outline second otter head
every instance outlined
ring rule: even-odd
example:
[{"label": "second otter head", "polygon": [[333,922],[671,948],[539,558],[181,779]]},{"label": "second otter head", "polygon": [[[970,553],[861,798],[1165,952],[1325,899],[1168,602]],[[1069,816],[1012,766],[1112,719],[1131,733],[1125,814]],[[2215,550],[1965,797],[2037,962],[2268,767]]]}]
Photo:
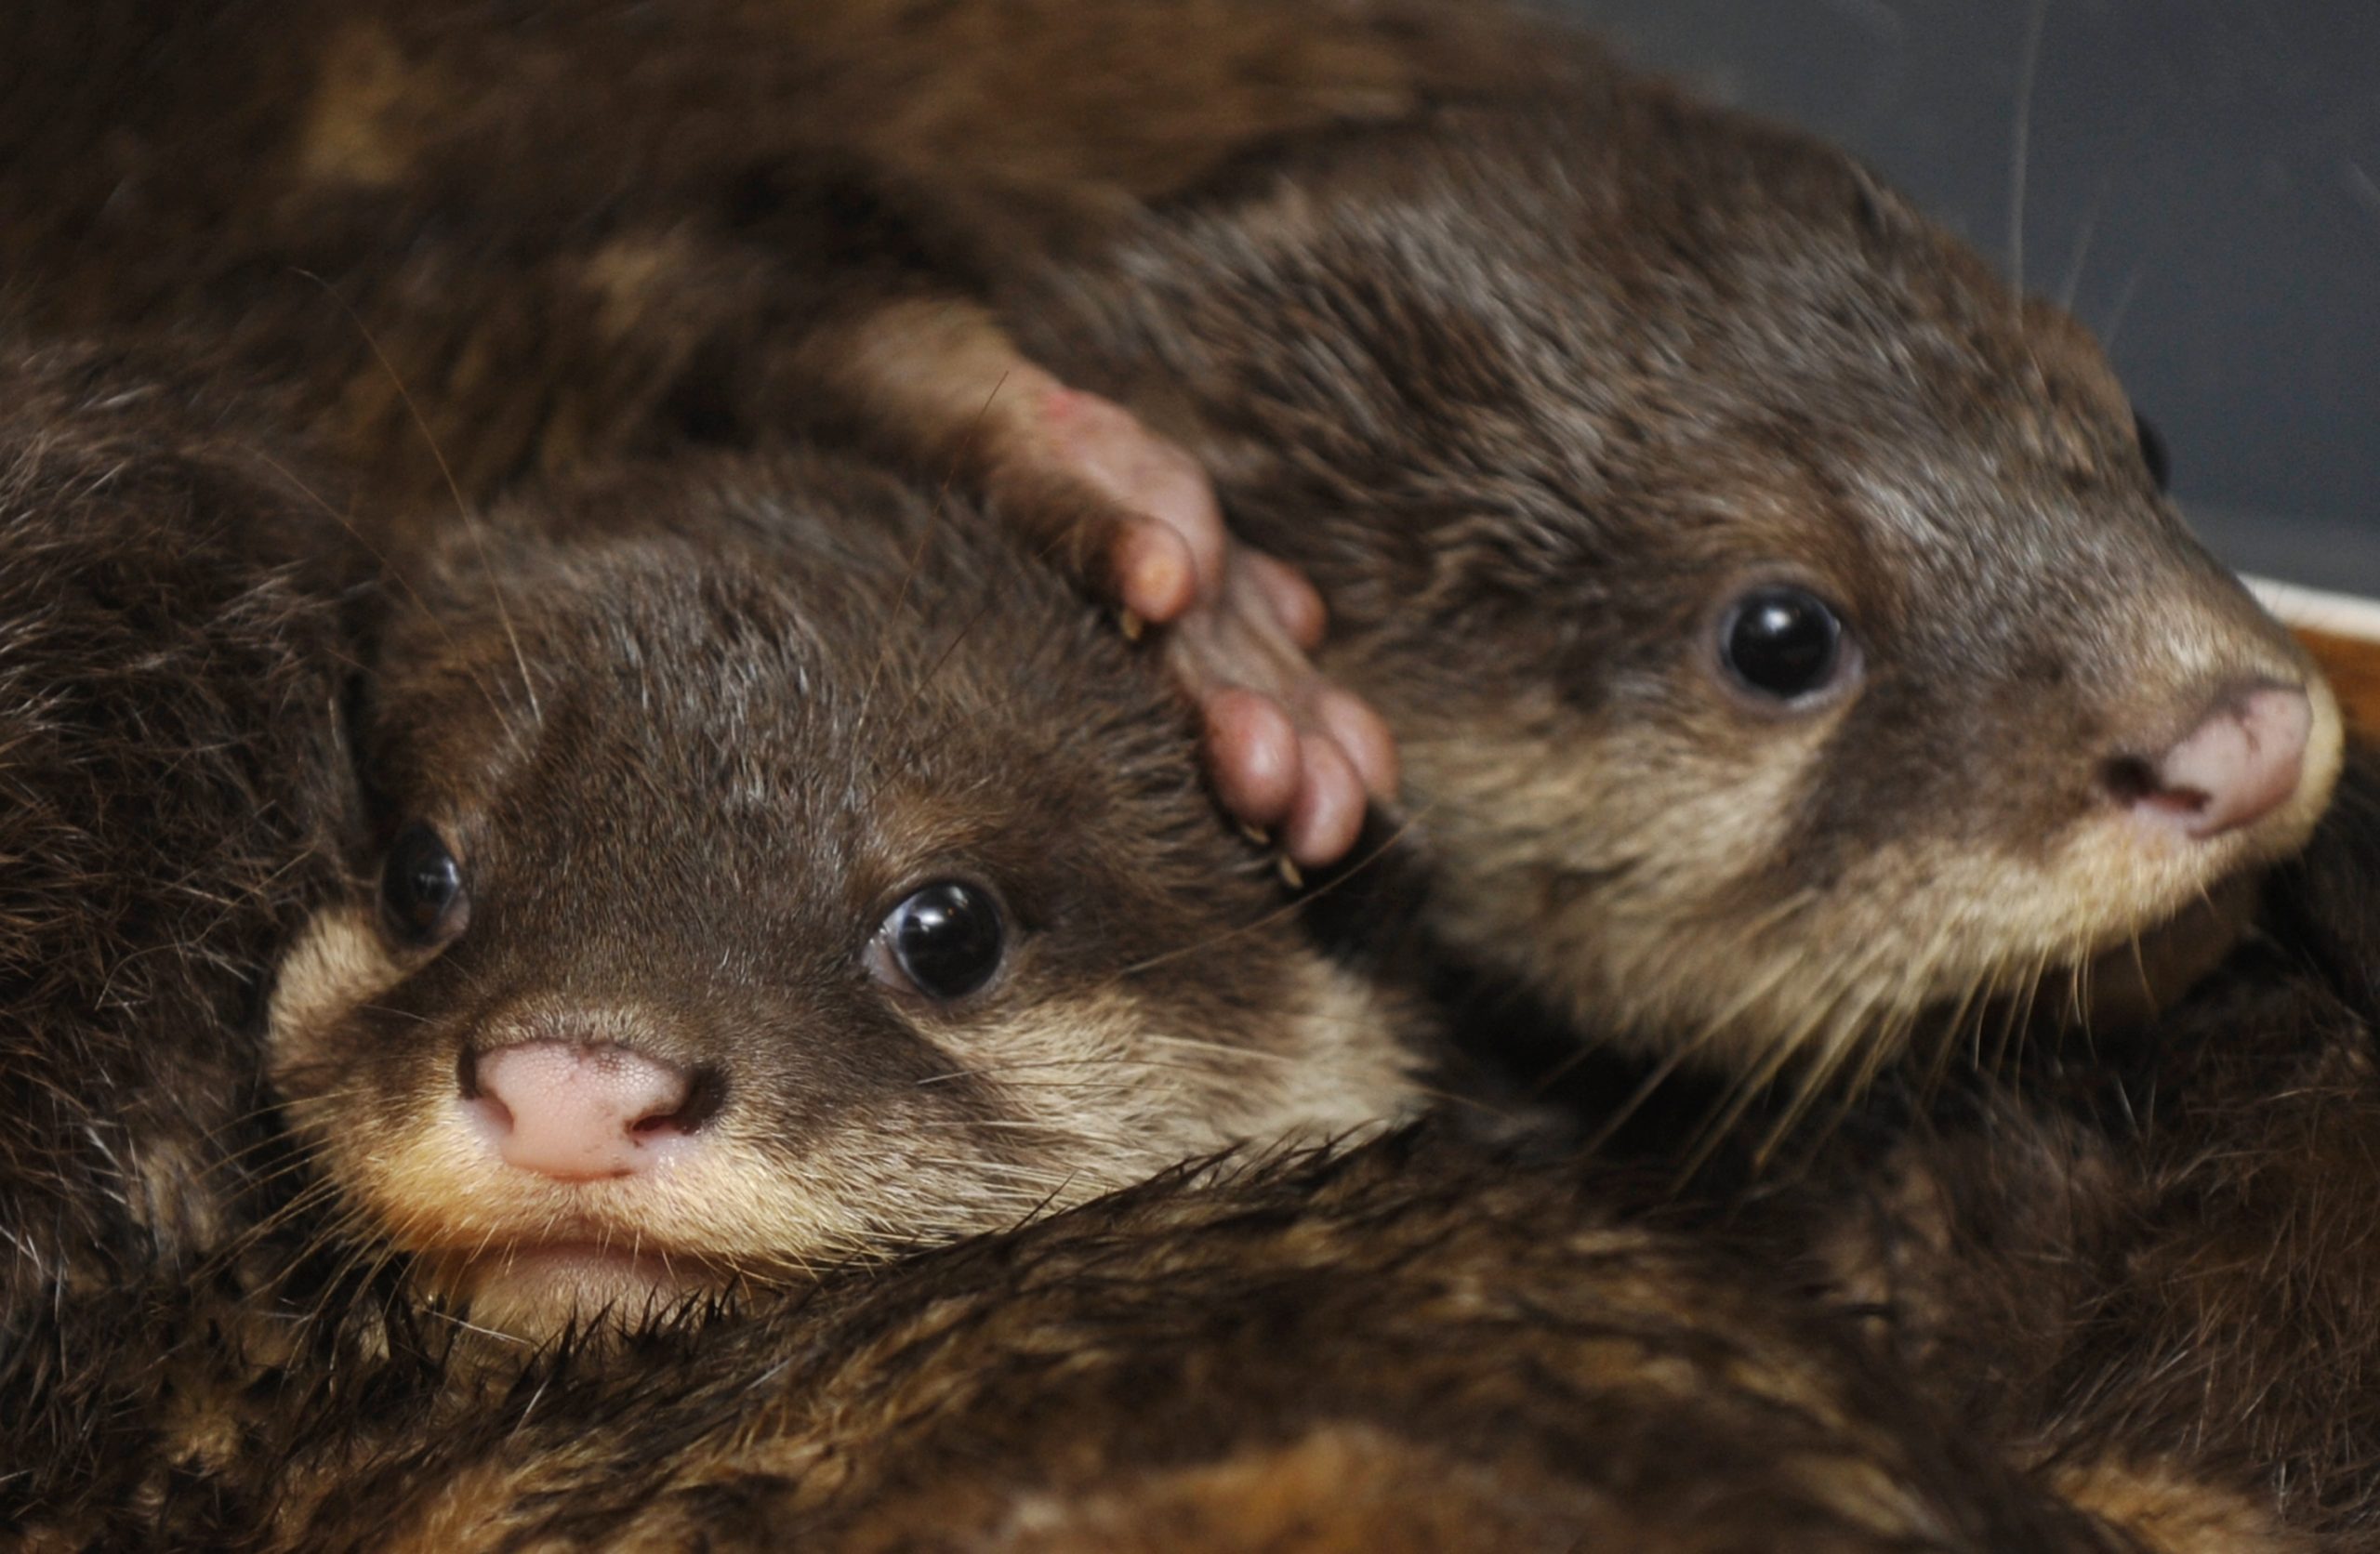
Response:
[{"label": "second otter head", "polygon": [[1403,745],[1410,811],[1435,859],[1436,928],[1461,955],[1531,984],[1592,1030],[1762,1074],[1795,1060],[1861,1067],[1924,1024],[1963,1023],[1986,1007],[2122,1002],[2162,994],[2232,932],[2219,909],[2242,877],[2302,844],[2327,797],[2340,757],[2336,705],[2291,639],[2189,536],[2161,492],[2161,457],[2096,348],[2070,319],[2009,294],[1981,262],[1831,150],[1587,63],[1562,99],[1445,108],[1401,125],[1270,149],[1236,180],[1167,207],[1105,248],[1018,287],[1030,349],[1175,431],[1216,471],[1232,519],[1252,541],[1307,568],[1335,612],[1328,666],[1386,713]]},{"label": "second otter head", "polygon": [[1407,1061],[1376,999],[1286,934],[1258,860],[1220,821],[1196,782],[1183,713],[1063,587],[978,525],[926,528],[924,503],[885,479],[820,464],[719,466],[625,479],[448,546],[417,584],[420,608],[392,602],[363,744],[383,817],[370,878],[314,924],[284,968],[272,1007],[272,1070],[295,1125],[372,1235],[415,1255],[431,1283],[498,1325],[534,1332],[564,1319],[1007,1224],[1237,1140],[1346,1130],[1408,1104]]}]

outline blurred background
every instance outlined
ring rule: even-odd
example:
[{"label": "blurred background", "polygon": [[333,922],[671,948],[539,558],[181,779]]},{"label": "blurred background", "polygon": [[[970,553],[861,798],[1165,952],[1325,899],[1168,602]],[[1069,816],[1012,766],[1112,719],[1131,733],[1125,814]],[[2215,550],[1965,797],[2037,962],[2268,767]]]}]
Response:
[{"label": "blurred background", "polygon": [[2136,402],[2172,448],[2175,493],[2202,535],[2238,567],[2318,586],[2380,595],[2380,0],[1549,0],[1594,23],[1638,64],[1686,78],[1703,95],[1797,122],[1853,149],[2009,271],[2019,268],[2026,288],[2065,301],[2106,342]]}]

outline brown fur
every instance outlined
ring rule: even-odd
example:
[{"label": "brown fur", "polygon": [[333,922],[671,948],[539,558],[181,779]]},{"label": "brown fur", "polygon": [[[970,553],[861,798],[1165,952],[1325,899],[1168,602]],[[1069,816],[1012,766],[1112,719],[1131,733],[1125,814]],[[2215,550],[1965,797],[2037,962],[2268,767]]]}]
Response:
[{"label": "brown fur", "polygon": [[[542,1238],[591,1239],[674,1261],[679,1288],[798,1277],[806,1268],[1018,1221],[1240,1139],[1335,1135],[1413,1105],[1396,1008],[1285,930],[1277,891],[1196,783],[1184,717],[1097,618],[974,511],[945,510],[865,467],[791,456],[627,473],[462,528],[393,597],[375,651],[361,754],[386,836],[410,821],[431,823],[463,862],[470,919],[455,942],[424,953],[390,935],[373,909],[378,861],[302,937],[274,996],[271,1072],[294,1126],[374,1232],[440,1265],[463,1258],[466,1294]],[[565,1187],[507,1166],[470,1135],[457,1060],[544,1029],[595,1033],[714,1078],[723,1100],[668,1172]],[[998,899],[1010,946],[991,985],[945,1004],[867,973],[886,913],[922,884],[953,876]],[[476,1305],[478,1319],[539,1327],[556,1318],[533,1293],[526,1313]]]},{"label": "brown fur", "polygon": [[[0,54],[16,67],[0,135],[0,244],[9,301],[46,329],[197,328],[264,378],[290,384],[292,407],[364,473],[376,502],[423,509],[446,495],[439,455],[474,496],[541,472],[699,439],[746,441],[813,418],[849,423],[852,394],[919,392],[900,372],[843,374],[855,329],[882,303],[948,295],[949,270],[980,238],[1037,208],[1109,210],[1204,176],[1249,138],[1401,112],[1421,73],[1508,69],[1484,41],[1499,29],[1391,4],[1330,20],[1265,6],[1168,0],[1117,29],[1115,16],[1044,0],[999,13],[701,0],[649,20],[598,6],[562,6],[508,21],[476,6],[106,3],[59,18],[23,10],[0,21]],[[911,452],[965,441],[991,384],[933,404],[933,425],[869,428]],[[946,63],[934,92],[889,113],[921,49]],[[910,184],[969,170],[983,200],[910,199]]]},{"label": "brown fur", "polygon": [[[1013,472],[1026,408],[998,393],[1008,330],[1061,375],[1116,394],[1202,455],[1241,530],[1321,582],[1340,625],[1328,666],[1387,711],[1407,749],[1408,798],[1434,865],[1433,928],[1460,955],[1529,984],[1606,1034],[1757,1076],[1867,1071],[1924,1024],[1940,1045],[1980,1010],[2095,981],[2119,1003],[2171,993],[2237,923],[2195,918],[2209,888],[2303,841],[2335,760],[2336,714],[2300,652],[2190,539],[2153,489],[2121,387],[2070,319],[2004,294],[1984,265],[1834,151],[1624,75],[1589,44],[1492,7],[1219,5],[885,7],[719,1],[672,9],[665,28],[609,7],[560,6],[509,23],[466,7],[135,7],[70,47],[37,16],[20,49],[51,83],[9,103],[23,150],[0,237],[23,307],[52,327],[204,317],[235,355],[287,384],[381,492],[432,498],[441,483],[398,390],[407,388],[469,496],[587,457],[823,424],[1020,489],[1016,522],[1079,541],[1095,500]],[[2254,827],[2178,849],[2134,835],[2107,773],[2168,744],[2241,683],[2309,682],[2317,728],[2299,798]],[[1791,714],[1747,703],[1717,674],[1711,639],[1731,598],[1775,577],[1813,586],[1844,615],[1866,668],[1855,690]]]},{"label": "brown fur", "polygon": [[[2373,878],[2380,878],[2380,773],[2367,751],[2351,763],[2338,805],[2305,857],[2268,887],[2263,933],[2137,1045],[2120,1045],[2093,1068],[2035,1068],[2019,1086],[1981,1086],[1972,1110],[1937,1106],[1926,1126],[1885,1139],[1879,1152],[1846,1146],[1829,1184],[1811,1192],[1827,1277],[1884,1318],[1880,1332],[1954,1408],[2090,1504],[2115,1515],[2129,1504],[2153,1547],[2380,1548],[2380,1351],[2373,1343],[2375,1106]],[[2243,1515],[2279,1524],[2258,1539],[2239,1529]]]},{"label": "brown fur", "polygon": [[[1429,37],[1352,24],[1396,58],[1166,47],[1168,12],[1116,46],[1236,75],[1298,59],[1294,112],[1222,119],[1197,155],[1110,171],[1051,153],[1017,191],[976,179],[957,148],[1091,142],[1079,120],[922,78],[919,116],[880,113],[885,81],[828,53],[872,110],[801,119],[774,49],[744,46],[756,7],[665,50],[563,23],[536,47],[395,16],[337,33],[301,15],[257,50],[222,20],[124,56],[247,104],[216,140],[186,140],[187,97],[141,90],[10,98],[60,154],[26,157],[7,251],[22,304],[50,324],[187,312],[223,320],[227,349],[336,408],[327,429],[392,493],[433,484],[388,374],[291,267],[350,287],[474,494],[602,448],[644,448],[821,415],[805,375],[853,360],[880,301],[961,292],[959,357],[985,302],[1051,362],[1124,397],[1193,442],[1221,475],[1236,519],[1325,581],[1346,632],[1335,664],[1406,724],[1419,818],[1442,870],[1438,928],[1462,950],[1654,1047],[1703,1045],[1756,1073],[1795,1046],[1863,1068],[1927,1008],[2025,991],[2047,966],[2128,945],[2222,874],[2280,855],[2305,833],[2324,782],[2257,834],[2159,869],[2107,834],[2097,764],[2172,735],[2227,678],[2302,675],[2302,662],[2190,543],[2147,486],[2120,393],[2070,323],[2001,295],[1980,268],[1831,151],[1682,102],[1563,44],[1435,76]],[[2318,1096],[2356,1061],[2358,1025],[2268,965],[2249,1026],[2282,1041],[2145,1147],[2090,1108],[1987,1090],[1973,1131],[1945,1113],[1873,1177],[1899,1195],[1879,1249],[1815,1210],[1847,1288],[1888,1288],[1929,1376],[2028,1461],[2079,1454],[2069,1489],[2173,1527],[2221,1527],[2274,1462],[2314,1471],[2327,1525],[2358,1523],[2355,1324],[2316,1321],[2355,1280],[2353,1205],[2324,1195],[2349,1144],[2295,1109],[2298,1021],[2312,1021]],[[1698,654],[1717,591],[1751,560],[1785,564],[1839,592],[1871,655],[1863,692],[1800,722],[1758,722],[1713,692]],[[954,447],[971,395],[880,402],[913,447]],[[2216,1249],[2264,1231],[2238,1202],[2309,1231],[2240,1279]],[[964,74],[992,53],[858,34],[855,47]],[[2294,1319],[2272,1343],[2237,1343],[2208,1315],[2270,1299]],[[550,91],[487,93],[529,47]],[[602,63],[667,57],[636,93]],[[1038,72],[1088,45],[1054,21]],[[1811,943],[1875,945],[1874,965],[1806,953]],[[99,101],[156,115],[91,130]],[[890,371],[833,384],[863,403]],[[2166,1230],[2130,1237],[2147,1203]]]},{"label": "brown fur", "polygon": [[112,1480],[126,1469],[121,1430],[139,1440],[148,1358],[173,1327],[139,1295],[148,1280],[177,1289],[277,1192],[257,1037],[261,987],[283,940],[333,885],[352,808],[338,709],[348,674],[339,596],[359,570],[318,505],[323,494],[282,460],[258,454],[210,380],[174,379],[97,352],[10,346],[0,360],[0,1508],[36,1468]]},{"label": "brown fur", "polygon": [[444,1362],[353,1368],[267,1428],[287,1460],[181,1507],[172,1535],[201,1541],[269,1510],[271,1548],[610,1547],[1403,1549],[1623,1547],[1711,1554],[1723,1550],[2113,1549],[2125,1547],[1942,1434],[1903,1385],[1745,1264],[1611,1220],[1572,1176],[1407,1135],[1346,1154],[1177,1175],[1011,1233],[826,1282],[784,1309],[631,1337],[624,1354],[562,1356],[473,1388]]}]

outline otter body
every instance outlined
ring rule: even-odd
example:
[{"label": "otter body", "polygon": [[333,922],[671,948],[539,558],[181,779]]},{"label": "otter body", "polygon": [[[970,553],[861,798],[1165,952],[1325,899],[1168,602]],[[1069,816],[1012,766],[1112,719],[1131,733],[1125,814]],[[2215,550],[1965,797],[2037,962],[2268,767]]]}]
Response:
[{"label": "otter body", "polygon": [[94,350],[11,344],[0,362],[0,1107],[10,1120],[0,1179],[0,1501],[41,1471],[114,1475],[151,1381],[142,1361],[177,1333],[176,1301],[152,1302],[143,1291],[210,1282],[209,1260],[281,1195],[283,1169],[260,1070],[261,997],[274,960],[303,916],[335,889],[354,807],[339,710],[350,674],[344,598],[364,569],[319,507],[327,490],[292,454],[264,453],[209,377]]},{"label": "otter body", "polygon": [[417,1333],[400,1357],[270,1378],[281,1404],[250,1431],[245,1451],[151,1521],[121,1516],[119,1538],[300,1549],[655,1547],[969,1549],[1570,1548],[1605,1540],[1648,1550],[2122,1550],[2131,1544],[2041,1495],[1953,1435],[1828,1319],[1715,1248],[1615,1222],[1568,1169],[1527,1165],[1424,1132],[1354,1150],[1179,1172],[1024,1228],[873,1269],[828,1270],[813,1288],[700,1323],[632,1334],[614,1348],[492,1364],[467,1333]]}]

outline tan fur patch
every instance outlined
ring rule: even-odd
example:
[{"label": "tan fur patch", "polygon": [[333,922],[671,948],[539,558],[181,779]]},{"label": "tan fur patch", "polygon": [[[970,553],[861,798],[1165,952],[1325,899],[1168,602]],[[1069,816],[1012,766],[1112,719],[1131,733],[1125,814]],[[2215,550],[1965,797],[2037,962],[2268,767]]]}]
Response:
[{"label": "tan fur patch", "polygon": [[2172,1464],[2101,1461],[2056,1468],[2050,1476],[2055,1488],[2071,1503],[2130,1534],[2158,1554],[2310,1554],[2316,1542],[2283,1526],[2275,1510],[2229,1490],[2191,1477]]},{"label": "tan fur patch", "polygon": [[300,173],[311,180],[375,188],[393,186],[404,179],[417,151],[417,137],[408,121],[422,110],[408,101],[423,93],[423,82],[390,33],[377,24],[362,23],[338,31],[324,48],[315,89],[299,138]]},{"label": "tan fur patch", "polygon": [[[475,1321],[529,1337],[549,1331],[591,1298],[632,1317],[649,1302],[744,1278],[780,1282],[824,1262],[927,1245],[1065,1208],[1185,1160],[1243,1143],[1262,1148],[1353,1134],[1410,1114],[1418,1095],[1377,997],[1364,982],[1321,961],[1304,964],[1273,1049],[1227,1045],[1168,1032],[1164,1014],[1129,986],[1088,990],[954,1039],[952,1080],[982,1084],[998,1101],[988,1130],[944,1105],[934,1086],[844,1110],[831,1126],[799,1139],[780,1136],[760,1113],[731,1111],[703,1142],[652,1170],[608,1181],[560,1182],[508,1166],[488,1145],[456,1091],[450,1065],[426,1064],[405,1089],[363,1099],[318,1075],[337,1070],[342,1024],[411,971],[390,957],[367,908],[325,910],[306,928],[283,969],[271,1007],[271,1053],[296,1126],[343,1192],[399,1247],[417,1255],[432,1289],[472,1301]],[[646,1271],[589,1270],[570,1284],[540,1261],[515,1273],[511,1248],[556,1241],[600,1245],[640,1258]],[[650,1010],[571,1008],[579,1030],[645,1029],[667,1023]]]},{"label": "tan fur patch", "polygon": [[1595,1505],[1588,1492],[1573,1489],[1567,1517],[1513,1491],[1517,1469],[1501,1476],[1358,1426],[1325,1426],[1283,1447],[1252,1448],[1216,1462],[1146,1473],[1129,1482],[1085,1495],[1038,1494],[1021,1500],[1007,1522],[982,1540],[985,1549],[1045,1553],[1201,1548],[1213,1554],[1455,1548],[1560,1549],[1570,1547],[1576,1521]]},{"label": "tan fur patch", "polygon": [[613,338],[630,338],[651,321],[657,297],[673,306],[677,299],[666,296],[670,282],[694,268],[694,244],[681,233],[663,233],[611,242],[598,249],[584,261],[581,276],[600,298],[596,323]]},{"label": "tan fur patch", "polygon": [[[2255,825],[2203,843],[2151,836],[2113,808],[2082,823],[2049,854],[1949,849],[1923,836],[1891,837],[1821,888],[1781,901],[1751,880],[1776,854],[1788,804],[1830,724],[1817,719],[1792,750],[1770,747],[1757,762],[1718,770],[1696,730],[1646,730],[1633,737],[1624,770],[1582,770],[1576,741],[1555,736],[1480,737],[1475,726],[1408,734],[1405,751],[1417,792],[1498,795],[1496,806],[1456,805],[1424,814],[1437,851],[1461,864],[1443,871],[1439,916],[1453,942],[1496,965],[1518,959],[1589,1028],[1615,1035],[1702,1032],[1693,1056],[1767,1078],[1791,1056],[1853,1072],[1892,1055],[1924,1011],[1980,1013],[1994,999],[2029,1000],[2037,986],[2081,1010],[2096,1006],[2093,988],[2069,989],[2061,972],[2121,982],[2104,1016],[2144,1002],[2137,983],[2185,981],[2189,965],[2135,964],[2137,941],[2202,906],[2214,889],[2301,847],[2328,799],[2343,754],[2336,700],[2317,677],[2307,682],[2314,714],[2299,796]],[[1560,727],[1555,713],[1537,708],[1473,721],[1521,730]],[[2218,952],[2239,925],[2208,913],[2190,928]]]},{"label": "tan fur patch", "polygon": [[343,903],[322,910],[305,927],[280,966],[268,1010],[268,1047],[276,1067],[307,1060],[323,1041],[329,1028],[362,1004],[388,991],[403,979],[405,970],[390,955],[367,908]]}]

